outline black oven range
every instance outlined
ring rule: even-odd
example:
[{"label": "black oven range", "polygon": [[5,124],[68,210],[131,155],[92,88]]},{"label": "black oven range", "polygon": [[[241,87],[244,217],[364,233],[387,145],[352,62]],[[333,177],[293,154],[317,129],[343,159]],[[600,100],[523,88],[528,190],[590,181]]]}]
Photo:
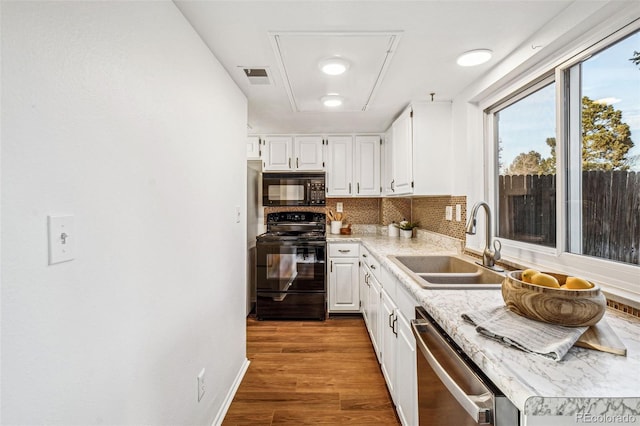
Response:
[{"label": "black oven range", "polygon": [[256,263],[256,317],[260,320],[277,319],[326,320],[326,265],[325,261],[326,247],[326,217],[325,213],[305,212],[282,212],[267,214],[267,232],[258,236],[256,243],[257,250]]}]

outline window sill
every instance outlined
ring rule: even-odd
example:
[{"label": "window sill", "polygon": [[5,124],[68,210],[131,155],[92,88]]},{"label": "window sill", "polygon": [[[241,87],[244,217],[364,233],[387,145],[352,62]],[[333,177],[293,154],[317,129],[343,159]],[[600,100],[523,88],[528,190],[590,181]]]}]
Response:
[{"label": "window sill", "polygon": [[[620,288],[610,286],[600,280],[593,279],[586,277],[598,284],[601,288],[607,299],[610,308],[627,313],[636,317],[640,317],[640,295]],[[496,263],[507,270],[517,270],[531,268],[542,270],[560,270],[560,266],[551,266],[540,263],[534,263],[530,261],[503,255],[501,259]],[[464,248],[464,253],[482,260],[482,251],[468,246]]]}]

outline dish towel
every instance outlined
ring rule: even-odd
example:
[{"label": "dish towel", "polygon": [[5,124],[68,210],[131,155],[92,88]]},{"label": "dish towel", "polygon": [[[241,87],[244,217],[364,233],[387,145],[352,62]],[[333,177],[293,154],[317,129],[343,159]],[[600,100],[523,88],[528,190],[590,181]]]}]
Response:
[{"label": "dish towel", "polygon": [[497,340],[506,345],[515,347],[521,350],[550,358],[556,361],[560,361],[573,345],[589,327],[568,327],[540,322],[523,317],[508,310],[507,306],[501,306],[462,314],[462,318],[476,327],[476,331],[487,337]]}]

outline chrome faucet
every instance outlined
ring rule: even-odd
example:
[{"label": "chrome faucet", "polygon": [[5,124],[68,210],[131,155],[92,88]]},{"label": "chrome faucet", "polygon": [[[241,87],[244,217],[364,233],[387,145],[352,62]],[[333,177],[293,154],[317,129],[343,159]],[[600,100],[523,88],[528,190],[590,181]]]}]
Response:
[{"label": "chrome faucet", "polygon": [[486,238],[485,247],[483,253],[483,259],[481,265],[490,269],[501,272],[505,270],[495,265],[495,261],[501,258],[500,250],[501,248],[501,244],[499,240],[494,240],[492,249],[492,221],[490,207],[486,202],[478,202],[473,206],[466,228],[466,234],[475,235],[476,231],[476,219],[479,208],[483,206],[486,213]]}]

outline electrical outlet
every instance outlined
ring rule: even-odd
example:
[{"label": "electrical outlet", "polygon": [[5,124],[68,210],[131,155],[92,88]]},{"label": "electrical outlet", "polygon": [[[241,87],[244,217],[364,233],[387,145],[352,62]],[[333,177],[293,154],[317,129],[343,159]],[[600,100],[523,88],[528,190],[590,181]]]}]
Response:
[{"label": "electrical outlet", "polygon": [[204,395],[206,390],[205,377],[205,369],[203,368],[197,377],[198,393],[198,402],[201,402],[200,401]]},{"label": "electrical outlet", "polygon": [[342,213],[343,211],[343,203],[341,202],[337,202],[336,205],[336,210],[338,213]]},{"label": "electrical outlet", "polygon": [[462,205],[458,204],[454,207],[456,207],[455,211],[456,221],[460,222],[462,220],[461,215],[461,206]]},{"label": "electrical outlet", "polygon": [[452,219],[452,206],[446,206],[445,209],[445,219],[449,221],[453,220]]}]

